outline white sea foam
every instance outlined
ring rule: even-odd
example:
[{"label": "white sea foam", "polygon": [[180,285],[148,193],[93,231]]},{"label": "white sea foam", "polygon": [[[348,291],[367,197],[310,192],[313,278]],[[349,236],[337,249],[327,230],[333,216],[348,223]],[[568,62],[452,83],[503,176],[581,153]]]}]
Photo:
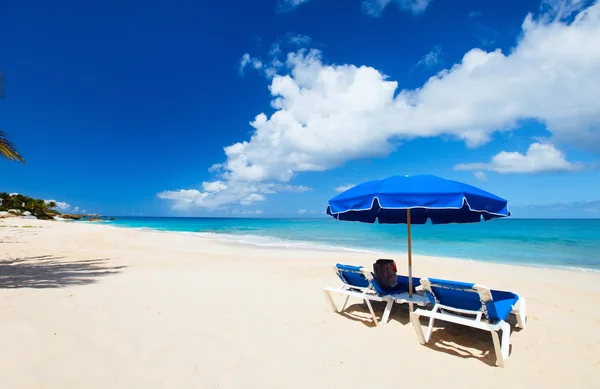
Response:
[{"label": "white sea foam", "polygon": [[[594,269],[581,267],[571,266],[564,266],[557,265],[553,266],[553,267],[566,270],[573,271],[588,273],[600,273],[600,269]],[[544,266],[539,266],[542,267]]]},{"label": "white sea foam", "polygon": [[271,236],[266,236],[247,234],[235,234],[206,232],[179,232],[200,237],[235,243],[260,247],[270,247],[292,249],[297,249],[323,251],[343,251],[361,253],[377,253],[376,251],[364,249],[354,248],[332,245],[322,244],[313,242],[296,240],[289,240]]},{"label": "white sea foam", "polygon": [[181,234],[196,236],[202,238],[211,239],[240,244],[262,247],[269,247],[295,249],[313,250],[322,251],[344,251],[360,253],[379,253],[379,251],[333,245],[322,244],[308,241],[286,239],[270,236],[255,235],[246,233],[242,234],[236,234],[209,232],[201,232],[177,231],[159,228],[143,227],[132,227],[116,225],[116,227],[135,229],[141,231]]},{"label": "white sea foam", "polygon": [[[225,232],[196,232],[176,231],[163,228],[137,227],[124,226],[116,225],[116,227],[132,228],[143,231],[152,231],[165,233],[184,234],[195,236],[206,239],[217,240],[236,244],[253,246],[258,247],[269,247],[287,249],[294,249],[318,251],[338,252],[343,251],[347,252],[364,253],[375,255],[386,255],[394,257],[406,256],[406,251],[400,248],[392,249],[381,249],[381,250],[352,247],[346,247],[345,244],[355,240],[359,244],[360,238],[350,236],[341,238],[333,244],[324,242],[314,242],[309,240],[289,239],[266,235],[257,235],[246,232],[234,234]],[[560,269],[568,271],[599,273],[600,269],[585,267],[572,266],[538,262],[520,262],[505,260],[501,258],[495,260],[485,259],[465,253],[461,255],[447,255],[436,253],[418,253],[418,254],[450,258],[458,258],[465,261],[501,263],[502,264],[555,269]]]}]

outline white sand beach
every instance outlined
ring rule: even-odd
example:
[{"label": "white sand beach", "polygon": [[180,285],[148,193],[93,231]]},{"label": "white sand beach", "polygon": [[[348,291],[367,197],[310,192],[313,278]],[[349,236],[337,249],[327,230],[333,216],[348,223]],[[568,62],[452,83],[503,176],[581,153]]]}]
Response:
[{"label": "white sand beach", "polygon": [[[482,386],[488,388],[593,388],[600,382],[600,273],[521,267],[451,259],[414,256],[414,275],[473,281],[496,289],[511,290],[528,298],[528,328],[512,332],[512,353],[505,369],[496,367],[490,333],[439,323],[428,346],[420,346],[408,319],[408,306],[395,305],[389,324],[375,328],[364,306],[355,300],[343,315],[331,312],[321,288],[340,284],[330,267],[337,262],[370,266],[376,258],[368,254],[253,247],[184,234],[133,230],[100,225],[10,219],[0,221],[0,388],[103,388],[317,388],[384,387],[457,388]],[[396,257],[400,274],[405,268],[406,258]],[[377,313],[381,316],[384,307],[377,305]]]}]

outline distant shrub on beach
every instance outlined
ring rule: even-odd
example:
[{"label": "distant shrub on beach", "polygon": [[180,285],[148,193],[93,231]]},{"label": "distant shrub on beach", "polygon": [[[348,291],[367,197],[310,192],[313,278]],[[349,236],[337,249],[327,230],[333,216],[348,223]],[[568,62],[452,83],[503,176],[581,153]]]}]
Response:
[{"label": "distant shrub on beach", "polygon": [[61,215],[55,208],[58,205],[53,201],[47,202],[42,199],[37,199],[20,194],[11,194],[4,192],[0,192],[0,211],[8,211],[17,215],[27,215],[27,213],[39,219],[53,219],[54,216]]}]

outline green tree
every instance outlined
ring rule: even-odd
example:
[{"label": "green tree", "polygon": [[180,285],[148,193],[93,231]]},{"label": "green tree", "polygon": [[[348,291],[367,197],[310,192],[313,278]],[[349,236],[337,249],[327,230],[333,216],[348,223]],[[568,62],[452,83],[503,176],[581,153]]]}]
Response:
[{"label": "green tree", "polygon": [[[0,130],[0,156],[1,156],[9,160],[25,163],[25,161],[21,155],[18,152],[14,144],[9,140],[4,132]],[[5,94],[5,79],[2,73],[0,71],[0,98],[4,98]]]},{"label": "green tree", "polygon": [[9,209],[8,206],[10,202],[10,196],[8,193],[4,192],[0,192],[0,211],[4,211],[8,209]]},{"label": "green tree", "polygon": [[56,215],[60,215],[60,211],[54,210],[57,206],[56,202],[52,201],[47,202],[42,199],[37,199],[20,194],[9,194],[5,192],[0,192],[0,211],[6,211],[10,209],[14,209],[20,211],[21,213],[27,211],[33,215],[40,219],[51,219]]}]

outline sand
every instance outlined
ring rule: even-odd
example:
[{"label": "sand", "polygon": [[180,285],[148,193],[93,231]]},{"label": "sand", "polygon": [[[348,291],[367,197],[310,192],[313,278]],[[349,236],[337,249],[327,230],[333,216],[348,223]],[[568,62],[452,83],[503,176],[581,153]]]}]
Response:
[{"label": "sand", "polygon": [[[496,367],[491,335],[485,332],[439,323],[428,346],[420,346],[408,319],[408,307],[396,304],[389,323],[375,328],[364,306],[355,300],[344,314],[332,313],[322,293],[322,287],[340,285],[330,266],[337,262],[370,266],[376,258],[371,254],[257,247],[204,238],[188,234],[145,231],[100,225],[9,219],[0,220],[0,388],[343,388],[390,387],[453,388],[475,387],[498,388],[591,388],[600,386],[600,273],[521,267],[465,260],[414,256],[415,275],[472,281],[495,288],[514,291],[528,298],[528,328],[512,331],[512,353],[505,369]],[[400,271],[405,267],[405,258],[397,257]],[[381,315],[384,307],[376,305],[376,312]]]}]

